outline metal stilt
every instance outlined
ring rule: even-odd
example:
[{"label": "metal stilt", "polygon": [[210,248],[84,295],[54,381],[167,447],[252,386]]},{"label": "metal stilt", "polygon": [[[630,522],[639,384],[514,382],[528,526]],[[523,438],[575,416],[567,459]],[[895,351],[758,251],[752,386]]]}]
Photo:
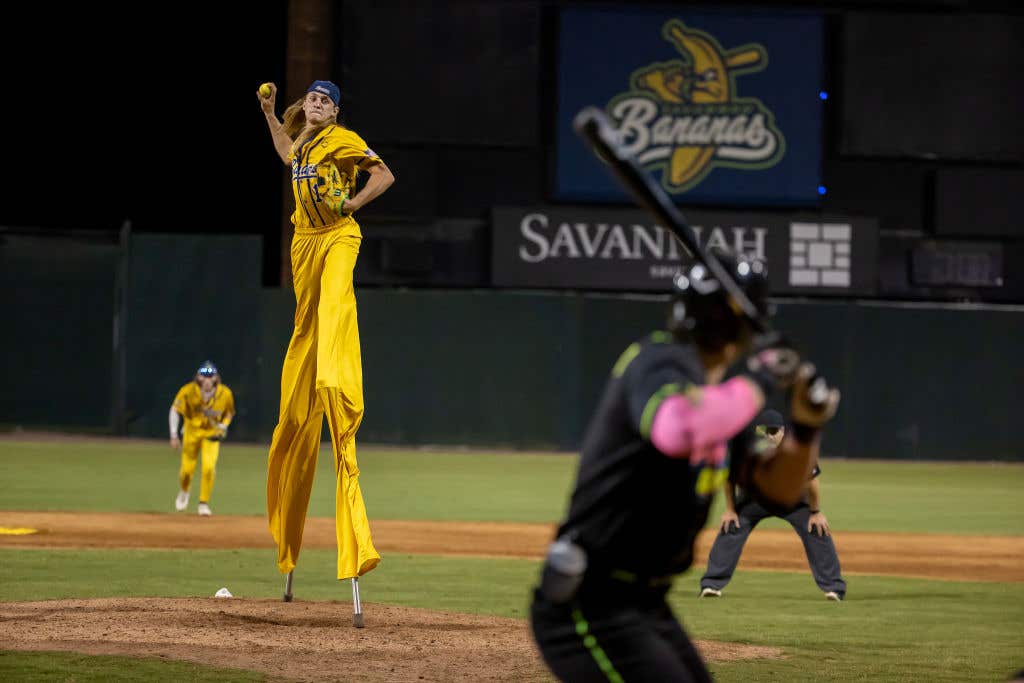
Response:
[{"label": "metal stilt", "polygon": [[364,628],[364,618],[362,612],[360,596],[359,591],[358,578],[352,578],[353,602],[354,613],[353,624],[355,628]]},{"label": "metal stilt", "polygon": [[291,602],[293,599],[292,589],[293,577],[293,570],[287,574],[285,584],[283,599],[284,602]]}]

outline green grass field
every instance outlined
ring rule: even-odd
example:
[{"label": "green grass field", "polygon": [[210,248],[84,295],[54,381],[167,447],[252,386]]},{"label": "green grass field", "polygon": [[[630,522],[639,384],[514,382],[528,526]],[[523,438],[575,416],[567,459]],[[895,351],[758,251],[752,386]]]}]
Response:
[{"label": "green grass field", "polygon": [[[851,576],[848,600],[840,605],[824,601],[807,573],[745,572],[722,600],[696,600],[699,572],[689,572],[671,594],[675,610],[693,637],[781,647],[786,660],[757,660],[714,665],[719,681],[777,680],[782,681],[1000,681],[1024,663],[1024,584],[973,583],[866,576]],[[363,489],[371,518],[553,522],[561,515],[575,465],[574,457],[562,455],[415,451],[365,448],[359,452]],[[1024,483],[1024,467],[1017,465],[900,463],[827,461],[822,481],[824,508],[836,529],[938,533],[1020,535],[1024,529],[1024,512],[1014,502]],[[163,551],[159,550],[0,550],[0,601],[123,596],[207,596],[224,584],[238,597],[278,597],[281,588],[270,550]],[[5,481],[0,490],[0,526],[4,510],[169,511],[176,490],[177,454],[159,443],[40,443],[0,441],[0,461]],[[387,554],[383,566],[361,579],[365,601],[522,618],[538,565],[531,561]],[[148,680],[257,681],[261,675],[158,660],[0,652],[0,680]],[[216,514],[263,514],[265,449],[228,443],[222,451],[213,503]],[[347,587],[334,580],[334,551],[304,550],[302,599],[348,600]],[[329,450],[323,450],[310,515],[333,515],[333,475]]]},{"label": "green grass field", "polygon": [[[480,521],[553,522],[562,516],[577,461],[572,455],[410,450],[364,447],[358,452],[362,487],[371,518]],[[1004,463],[958,464],[825,460],[821,479],[823,508],[836,529],[864,531],[1024,535],[1024,511],[1016,500],[1024,487],[1024,466]],[[0,510],[59,510],[149,512],[168,512],[177,490],[178,454],[159,442],[85,443],[80,444],[0,441],[0,461],[3,465],[5,484],[0,490]],[[213,504],[216,514],[265,514],[266,448],[226,443],[221,450]],[[309,515],[331,517],[334,513],[332,455],[328,447],[321,450]],[[785,522],[770,519],[764,525],[785,528]]]}]

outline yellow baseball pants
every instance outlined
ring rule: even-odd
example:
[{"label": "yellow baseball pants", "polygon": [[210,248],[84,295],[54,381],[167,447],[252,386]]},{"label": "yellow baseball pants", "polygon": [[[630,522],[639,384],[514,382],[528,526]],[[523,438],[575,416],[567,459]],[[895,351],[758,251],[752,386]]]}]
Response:
[{"label": "yellow baseball pants", "polygon": [[291,256],[296,304],[294,329],[282,369],[280,413],[268,456],[267,498],[269,527],[278,547],[278,570],[288,574],[297,563],[318,456],[323,419],[327,418],[332,439],[336,480],[336,525],[339,579],[361,576],[376,566],[381,559],[373,545],[360,486],[354,439],[363,415],[362,373],[353,274],[361,238],[344,229],[347,221],[328,231],[296,229],[291,248]]},{"label": "yellow baseball pants", "polygon": [[181,467],[179,473],[179,483],[182,491],[188,491],[190,487],[200,453],[202,457],[202,466],[199,501],[209,503],[214,483],[220,443],[190,433],[186,427],[183,435],[181,453]]}]

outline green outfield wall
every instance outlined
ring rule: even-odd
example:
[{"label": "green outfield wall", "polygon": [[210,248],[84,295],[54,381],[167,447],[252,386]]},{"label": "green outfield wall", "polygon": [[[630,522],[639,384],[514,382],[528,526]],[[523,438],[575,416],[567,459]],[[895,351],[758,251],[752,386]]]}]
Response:
[{"label": "green outfield wall", "polygon": [[0,390],[0,423],[34,425],[43,424],[84,429],[108,427],[114,399],[114,353],[116,284],[121,251],[113,236],[84,235],[57,240],[22,234],[0,234]]},{"label": "green outfield wall", "polygon": [[[67,251],[48,261],[37,245],[4,246],[4,302],[8,322],[0,349],[5,368],[1,423],[29,428],[65,427],[160,437],[167,434],[167,412],[174,394],[205,358],[214,360],[236,395],[239,413],[230,437],[253,442],[269,441],[278,412],[280,367],[291,332],[295,298],[288,290],[259,288],[260,241],[257,237],[132,235],[127,256],[123,388],[117,383],[111,341],[116,297],[107,297],[116,255],[108,245],[88,255]],[[359,437],[366,441],[409,445],[442,444],[573,450],[577,448],[611,365],[630,340],[662,325],[665,298],[539,291],[445,290],[358,287],[357,292],[364,369],[366,413]],[[1024,346],[1024,309],[1012,307],[913,305],[866,301],[778,301],[777,322],[843,390],[843,404],[824,441],[828,455],[864,458],[1023,460],[1024,451],[1013,434],[1021,372],[1016,352]]]}]

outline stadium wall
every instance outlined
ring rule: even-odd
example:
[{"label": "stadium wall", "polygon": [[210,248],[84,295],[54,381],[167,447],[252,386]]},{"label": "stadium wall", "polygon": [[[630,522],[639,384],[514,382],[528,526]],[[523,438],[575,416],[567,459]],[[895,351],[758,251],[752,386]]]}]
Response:
[{"label": "stadium wall", "polygon": [[[612,364],[631,339],[660,326],[665,307],[664,297],[591,293],[469,289],[416,289],[361,287],[358,294],[367,412],[359,435],[364,441],[410,445],[457,444],[516,448],[575,450]],[[777,325],[792,335],[844,392],[843,406],[824,443],[828,455],[862,458],[1024,460],[1016,435],[1017,351],[1024,346],[1024,307],[824,300],[778,301]],[[165,437],[167,410],[174,393],[204,359],[213,359],[236,394],[239,411],[231,437],[247,441],[268,441],[277,417],[280,368],[291,330],[295,299],[289,291],[258,287],[261,256],[259,237],[199,235],[132,235],[128,267],[124,433],[138,436]],[[111,272],[116,261],[109,245],[52,248],[52,243],[8,239],[3,246],[7,324],[0,351],[5,364],[2,423],[30,428],[65,428],[115,432],[111,342],[114,312]]]}]

